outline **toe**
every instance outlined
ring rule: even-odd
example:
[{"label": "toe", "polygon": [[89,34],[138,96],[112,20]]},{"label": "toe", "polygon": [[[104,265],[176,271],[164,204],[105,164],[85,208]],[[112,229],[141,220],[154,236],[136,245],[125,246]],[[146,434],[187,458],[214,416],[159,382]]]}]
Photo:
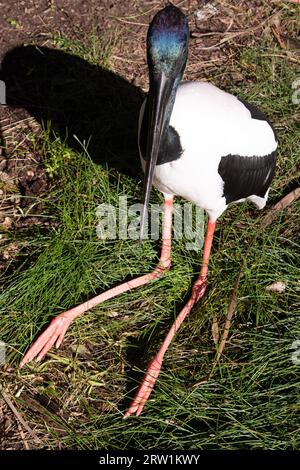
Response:
[{"label": "toe", "polygon": [[48,343],[54,336],[56,332],[56,326],[54,326],[50,325],[47,329],[33,344],[27,352],[23,358],[20,364],[20,368],[22,368],[25,364],[31,362],[38,354],[38,361],[40,356],[41,359],[42,358],[44,354],[43,353],[41,357],[41,352],[44,351],[45,347]]},{"label": "toe", "polygon": [[54,344],[57,339],[58,334],[57,334],[56,330],[52,335],[51,337],[46,340],[44,345],[40,351],[36,359],[36,361],[42,361],[40,360],[44,357]]},{"label": "toe", "polygon": [[66,331],[67,331],[67,327],[65,327],[60,333],[56,341],[55,346],[58,349],[60,346],[64,338]]}]

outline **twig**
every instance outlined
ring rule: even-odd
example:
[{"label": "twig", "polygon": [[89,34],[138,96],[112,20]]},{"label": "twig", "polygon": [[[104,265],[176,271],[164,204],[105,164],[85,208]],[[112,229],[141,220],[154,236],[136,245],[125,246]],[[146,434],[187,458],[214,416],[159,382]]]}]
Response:
[{"label": "twig", "polygon": [[[270,18],[275,15],[270,15],[272,16],[265,19],[257,25],[249,28],[246,28],[242,30],[233,31],[229,31],[227,27],[227,29],[223,34],[223,38],[219,43],[212,46],[200,48],[203,49],[209,49],[216,48],[228,41],[235,38],[235,37],[248,35],[250,34],[254,34],[255,31],[263,26],[266,22],[270,21]],[[194,37],[202,37],[201,33],[193,32]]]},{"label": "twig", "polygon": [[272,26],[271,29],[275,38],[276,38],[279,44],[282,49],[287,50],[287,48],[286,44],[281,36],[279,32],[275,26]]},{"label": "twig", "polygon": [[240,283],[241,278],[244,270],[244,263],[240,269],[231,296],[227,311],[227,315],[224,328],[222,335],[221,340],[217,348],[216,356],[212,364],[211,370],[208,375],[207,375],[194,384],[193,383],[193,388],[198,386],[208,381],[212,376],[216,366],[218,363],[220,358],[223,353],[229,333],[232,319],[234,314],[237,301],[237,295]]},{"label": "twig", "polygon": [[14,414],[17,420],[21,423],[24,428],[31,436],[35,440],[40,442],[40,440],[36,434],[29,426],[18,411],[10,399],[4,391],[0,392],[2,393],[3,398],[11,410]]},{"label": "twig", "polygon": [[25,450],[30,450],[29,444],[28,443],[25,437],[25,435],[21,426],[20,422],[18,421],[17,420],[17,424],[20,436],[23,442]]},{"label": "twig", "polygon": [[[285,40],[285,37],[281,35],[277,28],[274,26],[272,26],[271,29],[273,33],[274,36],[278,42],[281,48],[285,53],[287,58],[294,62],[299,63],[299,59],[295,57],[294,58],[295,51],[291,50],[291,49],[288,44]],[[288,42],[288,37],[287,40]]]},{"label": "twig", "polygon": [[242,266],[238,274],[231,296],[227,311],[227,315],[224,328],[222,335],[221,340],[218,347],[216,357],[213,363],[212,368],[211,375],[218,362],[224,350],[227,339],[229,334],[231,323],[237,302],[237,295],[240,283],[241,278],[244,270],[244,266]]}]

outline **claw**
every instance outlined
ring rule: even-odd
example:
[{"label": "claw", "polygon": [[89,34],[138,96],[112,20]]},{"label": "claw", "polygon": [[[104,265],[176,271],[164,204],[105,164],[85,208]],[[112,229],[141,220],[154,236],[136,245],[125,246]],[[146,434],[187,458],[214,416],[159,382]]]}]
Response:
[{"label": "claw", "polygon": [[56,342],[57,349],[61,344],[65,334],[72,320],[69,319],[64,313],[53,319],[48,327],[38,338],[33,344],[27,352],[20,363],[19,368],[22,368],[25,364],[31,362],[35,357],[37,361],[41,361],[43,358]]},{"label": "claw", "polygon": [[123,417],[126,418],[132,414],[136,414],[136,416],[139,416],[143,409],[145,404],[147,401],[153,389],[155,383],[160,371],[161,367],[161,361],[154,358],[148,367],[147,372],[141,385],[138,390],[133,402]]}]

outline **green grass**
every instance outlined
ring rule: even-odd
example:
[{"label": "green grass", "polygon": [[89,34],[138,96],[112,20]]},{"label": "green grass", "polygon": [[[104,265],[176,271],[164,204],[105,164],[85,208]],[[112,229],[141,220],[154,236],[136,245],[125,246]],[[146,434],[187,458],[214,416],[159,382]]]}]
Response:
[{"label": "green grass", "polygon": [[[294,204],[261,233],[257,233],[263,214],[248,204],[233,206],[222,217],[217,228],[209,274],[209,287],[205,297],[185,322],[166,355],[163,369],[150,400],[141,416],[123,421],[122,415],[142,370],[153,355],[173,319],[183,305],[199,266],[201,254],[185,250],[185,240],[173,242],[172,269],[163,279],[108,301],[82,316],[72,325],[60,350],[52,350],[41,364],[31,364],[20,372],[15,368],[25,350],[51,317],[126,279],[151,271],[157,260],[160,243],[147,241],[140,248],[135,240],[99,240],[96,235],[96,207],[103,202],[117,205],[119,195],[127,195],[129,205],[140,201],[142,192],[141,173],[137,179],[93,162],[83,145],[82,151],[73,149],[56,135],[48,122],[41,135],[31,137],[53,182],[51,192],[42,199],[42,215],[58,223],[51,229],[32,228],[6,234],[11,241],[18,241],[20,253],[4,280],[0,301],[0,336],[7,344],[9,364],[3,368],[3,384],[13,393],[23,387],[17,402],[18,408],[43,439],[43,447],[52,448],[102,449],[106,448],[223,449],[299,449],[299,366],[292,361],[292,343],[300,338],[299,303],[299,204]],[[262,107],[276,127],[280,144],[277,173],[270,196],[271,203],[280,199],[297,179],[296,166],[300,156],[299,144],[300,130],[296,117],[297,107],[291,103],[291,82],[296,78],[297,69],[291,62],[278,56],[276,47],[267,45],[241,53],[239,65],[245,75],[252,70],[251,80],[239,88],[232,86],[232,91]],[[245,262],[245,270],[239,288],[237,305],[225,351],[211,379],[199,386],[192,387],[210,371],[216,351],[211,332],[212,319],[216,317],[221,332],[224,325],[230,295],[240,267]],[[282,294],[267,292],[265,287],[277,280],[285,281],[286,289]],[[109,66],[109,57],[94,45],[94,58],[101,57]],[[93,57],[88,57],[72,43],[72,51],[93,62]],[[161,196],[155,191],[151,201],[162,202]],[[62,40],[59,45],[68,49],[71,45]],[[249,66],[255,62],[255,72]]]}]

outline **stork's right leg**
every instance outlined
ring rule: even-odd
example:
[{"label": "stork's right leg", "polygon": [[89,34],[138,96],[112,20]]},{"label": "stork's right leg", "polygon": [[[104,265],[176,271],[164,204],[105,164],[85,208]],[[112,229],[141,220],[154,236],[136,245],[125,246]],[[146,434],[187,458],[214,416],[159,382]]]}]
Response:
[{"label": "stork's right leg", "polygon": [[47,329],[40,335],[27,352],[20,363],[20,368],[34,359],[40,361],[51,348],[54,344],[58,348],[62,342],[65,334],[69,326],[74,319],[87,311],[103,302],[120,294],[146,284],[151,281],[161,276],[164,271],[169,269],[171,264],[171,247],[172,225],[173,197],[165,198],[164,207],[162,245],[160,260],[153,272],[139,277],[115,287],[103,293],[80,305],[62,313],[53,319]]},{"label": "stork's right leg", "polygon": [[215,221],[209,221],[207,228],[203,253],[201,271],[199,276],[194,283],[191,296],[187,303],[183,308],[175,320],[168,333],[159,351],[149,365],[143,381],[140,386],[131,405],[125,414],[125,418],[133,414],[139,415],[149,397],[160,372],[164,355],[168,348],[172,340],[182,323],[193,307],[200,299],[204,295],[206,288],[206,282],[210,255],[216,223]]}]

